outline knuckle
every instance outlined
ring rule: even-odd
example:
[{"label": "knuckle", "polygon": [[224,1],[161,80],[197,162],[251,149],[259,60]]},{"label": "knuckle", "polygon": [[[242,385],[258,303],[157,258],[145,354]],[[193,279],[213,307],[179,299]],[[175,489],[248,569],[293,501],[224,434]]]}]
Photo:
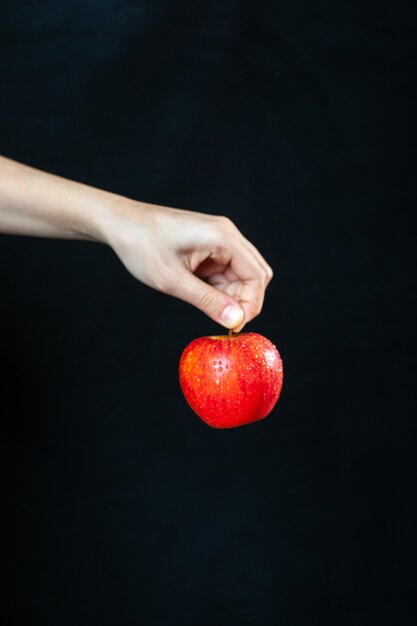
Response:
[{"label": "knuckle", "polygon": [[246,321],[251,321],[261,313],[263,301],[261,297],[255,301],[253,301],[249,304],[248,305],[246,310],[248,315]]},{"label": "knuckle", "polygon": [[199,295],[199,306],[201,310],[205,311],[214,312],[216,308],[216,300],[215,295],[209,291],[205,291]]},{"label": "knuckle", "polygon": [[224,230],[229,231],[235,229],[235,227],[231,219],[226,216],[218,216],[217,220],[220,225]]},{"label": "knuckle", "polygon": [[259,315],[261,312],[262,308],[262,304],[263,303],[259,302],[255,304],[254,303],[253,309],[254,317]]},{"label": "knuckle", "polygon": [[266,269],[266,275],[268,283],[270,281],[271,281],[274,275],[272,268],[268,265]]}]

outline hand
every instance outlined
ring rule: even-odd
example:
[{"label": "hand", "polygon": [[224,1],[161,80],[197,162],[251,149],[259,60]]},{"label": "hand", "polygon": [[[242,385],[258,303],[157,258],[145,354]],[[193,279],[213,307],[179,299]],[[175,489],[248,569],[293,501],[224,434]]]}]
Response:
[{"label": "hand", "polygon": [[272,277],[272,270],[255,247],[245,238],[228,218],[137,202],[119,197],[113,202],[103,226],[103,238],[114,250],[130,273],[143,283],[164,293],[181,299],[197,307],[215,321],[227,328],[238,332],[261,311],[266,288]]},{"label": "hand", "polygon": [[142,203],[35,169],[0,156],[0,232],[23,235],[92,240],[106,243],[111,246],[132,275],[149,286],[190,303],[200,309],[215,321],[238,332],[261,311],[266,288],[272,277],[272,271],[261,255],[227,218]]}]

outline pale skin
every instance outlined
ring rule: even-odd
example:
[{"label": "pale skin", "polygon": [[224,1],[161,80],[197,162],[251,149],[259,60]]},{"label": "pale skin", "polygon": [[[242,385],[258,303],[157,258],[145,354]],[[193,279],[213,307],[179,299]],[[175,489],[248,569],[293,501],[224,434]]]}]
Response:
[{"label": "pale skin", "polygon": [[141,282],[165,294],[176,297],[193,305],[225,328],[238,332],[261,311],[267,286],[272,278],[272,270],[253,244],[245,238],[229,218],[145,203],[44,172],[0,156],[0,234],[87,240],[103,243],[110,246],[130,273]]}]

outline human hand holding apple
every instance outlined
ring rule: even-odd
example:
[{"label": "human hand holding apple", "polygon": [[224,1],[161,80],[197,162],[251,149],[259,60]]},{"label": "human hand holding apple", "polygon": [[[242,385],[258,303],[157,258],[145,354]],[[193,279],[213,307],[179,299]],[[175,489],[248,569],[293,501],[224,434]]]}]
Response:
[{"label": "human hand holding apple", "polygon": [[179,371],[181,388],[188,403],[198,416],[211,427],[222,429],[236,427],[262,419],[268,415],[274,407],[280,395],[283,381],[283,364],[278,351],[274,344],[265,337],[257,333],[250,332],[246,333],[202,337],[194,340],[185,349],[181,357]]}]

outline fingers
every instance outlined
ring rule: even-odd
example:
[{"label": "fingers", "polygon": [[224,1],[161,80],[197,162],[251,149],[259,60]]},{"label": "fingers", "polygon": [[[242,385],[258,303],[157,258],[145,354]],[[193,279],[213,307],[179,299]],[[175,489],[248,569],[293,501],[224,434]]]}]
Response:
[{"label": "fingers", "polygon": [[253,264],[253,269],[257,266],[262,275],[266,277],[266,284],[269,284],[273,276],[273,272],[271,268],[254,245],[247,239],[243,235],[233,223],[227,218],[221,218],[225,219],[226,227],[226,231],[230,241],[233,233],[236,238],[236,244],[246,249]]},{"label": "fingers", "polygon": [[265,288],[256,279],[243,282],[239,280],[235,279],[230,283],[226,277],[229,272],[227,271],[223,274],[216,274],[209,278],[208,282],[217,289],[226,293],[233,297],[236,302],[238,302],[244,312],[244,318],[240,325],[234,328],[235,332],[240,332],[246,323],[250,321],[260,313],[263,305],[265,293]]},{"label": "fingers", "polygon": [[[231,260],[230,267],[239,280],[240,284],[238,300],[244,312],[244,322],[247,323],[257,316],[261,312],[264,300],[266,288],[272,277],[272,273],[265,261],[259,261],[257,255],[253,253],[252,249],[243,243],[242,247],[236,250]],[[235,330],[238,332],[243,328],[243,324]]]},{"label": "fingers", "polygon": [[171,294],[191,304],[199,309],[216,322],[228,329],[234,329],[241,325],[244,319],[244,311],[238,302],[231,296],[225,292],[219,290],[209,284],[183,268],[178,274],[175,284],[175,288],[171,290]]},{"label": "fingers", "polygon": [[249,280],[244,283],[240,292],[239,302],[244,312],[244,323],[242,323],[235,328],[235,332],[240,332],[245,324],[250,321],[260,314],[263,306],[266,285],[259,282],[259,280]]},{"label": "fingers", "polygon": [[245,239],[238,229],[227,219],[221,218],[220,225],[220,232],[217,232],[215,240],[217,244],[207,259],[195,270],[196,274],[218,290],[230,295],[240,306],[244,313],[244,317],[234,329],[238,332],[243,328],[244,324],[250,321],[260,313],[264,300],[266,288],[272,278],[272,270],[255,246]]}]

